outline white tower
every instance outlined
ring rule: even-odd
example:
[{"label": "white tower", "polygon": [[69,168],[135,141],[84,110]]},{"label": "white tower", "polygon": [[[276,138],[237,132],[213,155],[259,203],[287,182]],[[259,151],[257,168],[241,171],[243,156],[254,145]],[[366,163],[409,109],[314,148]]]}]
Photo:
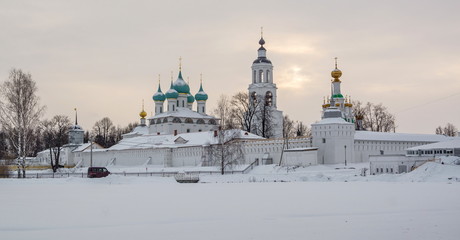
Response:
[{"label": "white tower", "polygon": [[249,86],[249,96],[251,104],[257,110],[253,121],[251,132],[264,137],[273,137],[278,138],[282,137],[282,130],[283,120],[282,111],[277,110],[277,87],[273,80],[273,66],[270,60],[266,56],[266,50],[263,45],[266,44],[261,33],[261,38],[259,41],[260,47],[258,50],[258,58],[252,62],[252,82]]},{"label": "white tower", "polygon": [[331,98],[322,105],[323,110],[322,115],[322,120],[311,125],[312,137],[312,145],[319,148],[318,151],[318,163],[323,164],[344,164],[354,162],[354,140],[355,128],[352,113],[352,106],[348,99],[344,98],[340,90],[341,81],[339,79],[343,73],[337,68],[337,62],[336,60],[335,69],[331,72],[331,76],[334,78],[331,83]]},{"label": "white tower", "polygon": [[75,107],[75,125],[71,126],[69,129],[68,133],[69,141],[69,145],[79,145],[83,144],[84,140],[84,130],[78,125],[77,116],[77,110]]}]

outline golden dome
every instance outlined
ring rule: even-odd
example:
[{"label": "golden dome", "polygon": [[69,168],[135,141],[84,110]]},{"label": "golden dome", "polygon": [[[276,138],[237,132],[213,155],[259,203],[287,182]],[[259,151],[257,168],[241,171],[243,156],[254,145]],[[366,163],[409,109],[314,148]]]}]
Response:
[{"label": "golden dome", "polygon": [[335,59],[335,69],[331,72],[331,76],[336,80],[334,81],[339,81],[338,78],[340,78],[342,75],[341,69],[340,71],[337,67],[337,57],[333,58]]},{"label": "golden dome", "polygon": [[336,68],[337,69],[335,69],[331,72],[331,76],[335,79],[337,79],[341,77],[342,75],[342,74],[341,70],[340,70]]},{"label": "golden dome", "polygon": [[147,114],[143,109],[143,111],[139,113],[139,115],[141,118],[145,118],[147,115]]}]

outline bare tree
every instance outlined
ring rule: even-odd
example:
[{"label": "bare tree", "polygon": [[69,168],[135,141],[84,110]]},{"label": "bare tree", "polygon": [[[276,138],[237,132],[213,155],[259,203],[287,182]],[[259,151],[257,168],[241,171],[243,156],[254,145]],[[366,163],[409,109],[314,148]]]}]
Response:
[{"label": "bare tree", "polygon": [[362,119],[362,127],[367,130],[371,131],[380,132],[389,132],[393,131],[394,132],[396,128],[395,117],[393,114],[391,114],[383,104],[373,104],[368,102],[364,105],[359,101],[353,101],[354,106],[353,111],[354,116],[358,119]]},{"label": "bare tree", "polygon": [[440,126],[439,125],[436,129],[436,134],[448,136],[454,137],[457,136],[458,132],[458,129],[451,123],[447,123],[445,127],[443,128]]},{"label": "bare tree", "polygon": [[43,134],[44,141],[47,148],[49,148],[51,169],[52,168],[54,173],[62,166],[60,162],[60,158],[61,152],[63,146],[68,143],[68,131],[71,126],[71,120],[66,116],[60,115],[56,115],[50,120],[46,120],[42,122]]},{"label": "bare tree", "polygon": [[229,99],[226,95],[221,95],[218,101],[217,108],[212,112],[221,119],[221,129],[234,129],[238,128],[267,138],[273,136],[272,115],[273,108],[271,105],[272,101],[271,96],[260,96],[256,95],[250,96],[244,92],[238,92]]},{"label": "bare tree", "polygon": [[296,136],[312,137],[311,136],[311,129],[306,125],[300,121],[296,121],[295,124],[295,132]]},{"label": "bare tree", "polygon": [[235,123],[232,117],[232,108],[230,100],[227,95],[221,95],[218,100],[216,109],[213,110],[213,114],[217,115],[217,116],[220,120],[220,125],[221,129],[231,129],[236,128]]},{"label": "bare tree", "polygon": [[440,135],[444,135],[443,128],[440,126],[438,126],[435,131],[435,134]]},{"label": "bare tree", "polygon": [[251,132],[255,129],[252,129],[252,123],[255,116],[258,105],[258,102],[253,102],[252,106],[249,100],[249,96],[247,92],[239,92],[232,96],[231,102],[230,100],[231,106],[231,110],[230,117],[234,120],[231,120],[237,124],[241,129],[250,132]]},{"label": "bare tree", "polygon": [[255,111],[254,116],[252,123],[253,129],[254,129],[253,133],[266,138],[269,138],[273,136],[273,109],[271,105],[271,99],[269,99],[265,96],[254,95],[250,98],[251,106]]},{"label": "bare tree", "polygon": [[283,136],[285,139],[288,138],[293,137],[296,135],[295,130],[295,125],[294,121],[290,119],[288,115],[286,115],[284,116],[283,125]]},{"label": "bare tree", "polygon": [[6,155],[7,157],[7,152],[8,148],[7,147],[6,136],[4,132],[2,131],[0,131],[0,160],[3,160]]},{"label": "bare tree", "polygon": [[107,148],[116,144],[122,139],[122,135],[131,132],[136,126],[137,128],[138,124],[137,122],[133,123],[129,123],[128,126],[124,127],[117,126],[116,128],[112,128],[112,132],[111,130],[108,139]]},{"label": "bare tree", "polygon": [[14,149],[17,155],[20,171],[22,171],[22,177],[25,177],[26,157],[30,152],[31,148],[31,144],[34,140],[32,134],[34,130],[39,124],[39,120],[43,113],[45,108],[39,104],[39,98],[36,94],[37,90],[36,84],[29,73],[25,73],[18,69],[11,69],[8,80],[4,82],[0,90],[1,95],[0,104],[0,122],[7,135],[9,143]]},{"label": "bare tree", "polygon": [[225,172],[225,170],[230,169],[244,161],[244,154],[242,144],[238,140],[241,136],[240,130],[236,129],[232,129],[228,130],[217,130],[217,136],[215,136],[215,144],[211,144],[208,148],[208,155],[213,165],[219,166],[222,176]]},{"label": "bare tree", "polygon": [[115,126],[114,126],[112,121],[108,117],[104,117],[104,118],[96,122],[94,126],[93,127],[92,133],[95,142],[104,147],[110,147],[110,144],[109,139],[115,130]]}]

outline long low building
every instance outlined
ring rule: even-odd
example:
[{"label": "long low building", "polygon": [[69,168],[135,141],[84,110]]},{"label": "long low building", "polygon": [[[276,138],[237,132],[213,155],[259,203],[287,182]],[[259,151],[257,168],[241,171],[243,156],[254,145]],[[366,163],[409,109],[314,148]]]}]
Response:
[{"label": "long low building", "polygon": [[[274,164],[304,166],[317,165],[317,148],[313,148],[309,138],[292,138],[285,141],[281,139],[265,139],[256,135],[240,130],[216,131],[185,133],[174,135],[157,135],[147,134],[124,138],[117,144],[107,149],[91,149],[86,148],[80,151],[74,151],[74,159],[76,166],[83,167],[92,166],[108,166],[112,165],[123,166],[138,166],[151,165],[162,168],[179,167],[219,166],[222,160],[221,152],[225,152],[224,161],[239,164]],[[135,129],[136,133],[143,132],[139,129]],[[221,138],[221,134],[227,135]]]},{"label": "long low building", "polygon": [[370,155],[370,174],[394,174],[408,172],[429,161],[438,161],[441,156],[456,156],[460,157],[460,137],[446,137],[447,140],[441,141],[439,142],[411,147],[406,149],[405,154],[391,155],[393,154],[385,155]]}]

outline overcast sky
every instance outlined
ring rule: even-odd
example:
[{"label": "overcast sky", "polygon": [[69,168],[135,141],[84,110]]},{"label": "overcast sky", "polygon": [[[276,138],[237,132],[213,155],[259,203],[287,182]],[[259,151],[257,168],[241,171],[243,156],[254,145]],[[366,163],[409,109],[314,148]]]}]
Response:
[{"label": "overcast sky", "polygon": [[160,73],[163,92],[169,88],[170,72],[174,70],[174,80],[177,76],[179,57],[182,57],[183,77],[189,78],[192,94],[198,92],[200,73],[203,73],[204,90],[209,94],[208,113],[212,110],[221,94],[232,95],[240,91],[246,91],[251,81],[251,65],[257,54],[260,27],[263,26],[268,58],[274,63],[274,80],[278,87],[278,108],[293,119],[310,124],[319,120],[324,95],[330,95],[330,72],[334,66],[334,57],[339,57],[339,68],[343,71],[341,92],[363,102],[382,103],[397,117],[397,132],[422,133],[433,133],[436,127],[450,122],[460,128],[460,81],[457,75],[460,71],[460,1],[213,1],[6,1],[0,0],[0,81],[6,81],[10,68],[18,68],[31,73],[38,86],[42,104],[47,106],[46,119],[58,114],[69,115],[73,120],[74,108],[78,108],[79,122],[87,131],[102,117],[110,117],[116,125],[123,125],[138,121],[143,98],[149,117],[154,110],[152,96],[156,90]]}]

